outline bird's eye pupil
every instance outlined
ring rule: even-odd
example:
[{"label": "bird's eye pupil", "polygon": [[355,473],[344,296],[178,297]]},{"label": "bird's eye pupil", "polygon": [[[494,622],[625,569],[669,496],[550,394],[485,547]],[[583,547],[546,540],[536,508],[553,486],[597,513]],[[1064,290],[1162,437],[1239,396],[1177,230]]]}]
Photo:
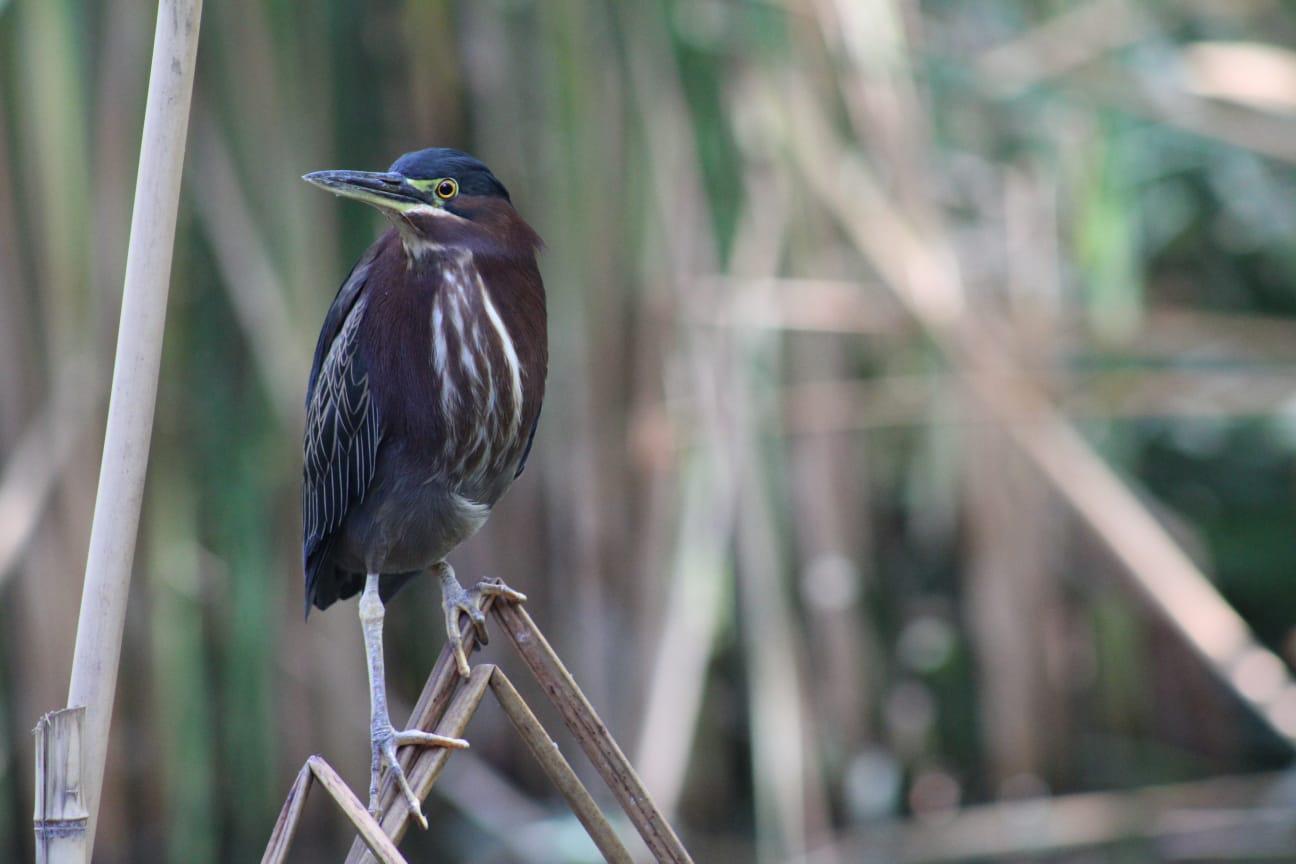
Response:
[{"label": "bird's eye pupil", "polygon": [[457,193],[458,187],[455,181],[447,179],[440,182],[436,189],[438,196],[444,199],[452,198]]}]

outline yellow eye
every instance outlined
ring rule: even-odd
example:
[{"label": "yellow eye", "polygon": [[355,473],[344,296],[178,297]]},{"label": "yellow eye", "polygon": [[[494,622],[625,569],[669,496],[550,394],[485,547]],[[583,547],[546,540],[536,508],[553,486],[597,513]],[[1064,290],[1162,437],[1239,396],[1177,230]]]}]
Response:
[{"label": "yellow eye", "polygon": [[437,185],[435,190],[438,197],[444,200],[448,200],[453,198],[458,194],[459,186],[457,182],[453,179],[448,178],[440,181]]}]

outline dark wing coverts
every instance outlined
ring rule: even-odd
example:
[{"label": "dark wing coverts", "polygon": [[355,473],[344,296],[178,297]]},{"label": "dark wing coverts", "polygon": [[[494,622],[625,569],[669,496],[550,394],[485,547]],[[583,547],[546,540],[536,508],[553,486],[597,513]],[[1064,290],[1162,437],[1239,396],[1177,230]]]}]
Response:
[{"label": "dark wing coverts", "polygon": [[373,258],[371,250],[357,265],[331,305],[318,343],[307,393],[303,489],[303,558],[306,580],[306,606],[326,607],[337,598],[338,588],[330,553],[331,539],[353,505],[362,500],[373,477],[381,432],[376,408],[369,391],[367,370],[357,349],[357,334],[368,301],[361,293]]}]

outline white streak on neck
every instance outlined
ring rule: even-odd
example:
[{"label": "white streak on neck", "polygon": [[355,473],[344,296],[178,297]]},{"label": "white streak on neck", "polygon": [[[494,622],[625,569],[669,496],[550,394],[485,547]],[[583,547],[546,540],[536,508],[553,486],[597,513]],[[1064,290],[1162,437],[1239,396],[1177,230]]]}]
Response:
[{"label": "white streak on neck", "polygon": [[489,321],[497,333],[509,371],[513,400],[513,415],[510,422],[510,432],[515,435],[522,422],[523,400],[520,362],[513,342],[504,323],[490,298],[489,292],[479,274],[477,280],[484,308]]},{"label": "white streak on neck", "polygon": [[416,261],[428,255],[446,250],[446,246],[429,239],[416,228],[412,217],[421,216],[436,218],[459,218],[443,208],[421,204],[416,204],[401,208],[383,208],[382,212],[398,231],[406,256],[407,269],[412,267]]},{"label": "white streak on neck", "polygon": [[456,394],[454,380],[448,373],[448,348],[445,335],[444,318],[440,296],[434,300],[432,315],[433,345],[433,362],[436,370],[440,392],[440,399],[443,409],[448,411],[454,402]]}]

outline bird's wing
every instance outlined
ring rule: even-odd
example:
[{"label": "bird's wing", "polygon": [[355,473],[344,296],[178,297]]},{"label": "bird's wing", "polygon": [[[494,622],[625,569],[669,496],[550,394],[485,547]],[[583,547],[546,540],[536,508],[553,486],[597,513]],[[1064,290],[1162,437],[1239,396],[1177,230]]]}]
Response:
[{"label": "bird's wing", "polygon": [[372,251],[358,263],[340,290],[327,315],[316,352],[307,393],[302,502],[303,514],[303,561],[305,569],[307,609],[315,597],[321,570],[332,535],[355,504],[362,500],[373,477],[381,435],[381,424],[370,392],[367,370],[357,348],[357,336],[368,302],[362,291],[373,258]]},{"label": "bird's wing", "polygon": [[359,259],[340,287],[326,314],[318,339],[308,382],[306,405],[309,410],[317,381],[325,360],[367,281],[369,272],[380,248],[380,243],[374,243]]}]

